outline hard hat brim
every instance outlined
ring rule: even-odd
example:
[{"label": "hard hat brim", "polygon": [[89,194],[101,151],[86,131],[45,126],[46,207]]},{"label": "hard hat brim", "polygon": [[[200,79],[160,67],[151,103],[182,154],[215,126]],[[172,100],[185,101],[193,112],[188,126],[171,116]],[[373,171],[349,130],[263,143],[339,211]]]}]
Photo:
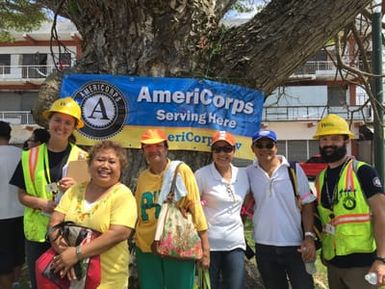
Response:
[{"label": "hard hat brim", "polygon": [[75,118],[73,115],[67,114],[61,111],[51,110],[47,110],[42,113],[43,118],[47,120],[49,119],[51,113],[55,113],[54,112],[63,114],[68,115],[72,117],[76,120],[76,129],[80,129],[80,128],[84,127],[84,122],[80,119]]},{"label": "hard hat brim", "polygon": [[161,143],[167,141],[167,140],[159,138],[157,139],[155,139],[141,140],[142,145],[143,144],[156,144]]},{"label": "hard hat brim", "polygon": [[331,132],[325,133],[317,134],[313,136],[313,139],[319,140],[320,138],[320,137],[324,136],[333,135],[348,135],[349,139],[353,139],[354,138],[354,134],[350,132],[343,133],[339,132],[341,131],[335,132],[329,131]]}]

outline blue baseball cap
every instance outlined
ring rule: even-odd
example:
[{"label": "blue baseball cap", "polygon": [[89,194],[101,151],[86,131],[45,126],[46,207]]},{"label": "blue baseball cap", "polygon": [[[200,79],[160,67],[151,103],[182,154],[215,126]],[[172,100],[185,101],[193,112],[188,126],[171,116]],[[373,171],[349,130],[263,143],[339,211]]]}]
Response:
[{"label": "blue baseball cap", "polygon": [[252,136],[252,143],[253,143],[259,140],[259,139],[266,138],[270,139],[275,142],[277,141],[277,136],[275,132],[271,130],[260,130]]}]

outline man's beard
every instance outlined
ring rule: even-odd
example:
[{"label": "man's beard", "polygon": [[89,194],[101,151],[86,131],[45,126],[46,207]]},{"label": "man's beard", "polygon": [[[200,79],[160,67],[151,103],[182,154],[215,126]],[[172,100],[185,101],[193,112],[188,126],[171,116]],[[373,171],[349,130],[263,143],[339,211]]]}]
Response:
[{"label": "man's beard", "polygon": [[[321,147],[319,148],[320,152],[322,158],[325,162],[330,163],[336,162],[344,158],[347,153],[346,143],[342,146],[338,147],[334,145],[332,146],[326,146],[322,148]],[[334,150],[330,153],[327,153],[327,152],[330,148]]]}]

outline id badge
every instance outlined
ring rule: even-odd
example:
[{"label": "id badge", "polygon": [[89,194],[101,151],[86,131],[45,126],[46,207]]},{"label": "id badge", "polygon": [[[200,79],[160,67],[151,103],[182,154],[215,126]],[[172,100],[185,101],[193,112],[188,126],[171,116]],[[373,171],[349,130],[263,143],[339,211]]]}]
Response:
[{"label": "id badge", "polygon": [[335,225],[334,227],[333,225],[329,223],[327,224],[326,224],[325,228],[325,232],[328,234],[335,235],[336,231]]},{"label": "id badge", "polygon": [[54,183],[50,183],[46,185],[46,191],[47,191],[54,194],[58,192],[59,190],[56,182],[52,182]]}]

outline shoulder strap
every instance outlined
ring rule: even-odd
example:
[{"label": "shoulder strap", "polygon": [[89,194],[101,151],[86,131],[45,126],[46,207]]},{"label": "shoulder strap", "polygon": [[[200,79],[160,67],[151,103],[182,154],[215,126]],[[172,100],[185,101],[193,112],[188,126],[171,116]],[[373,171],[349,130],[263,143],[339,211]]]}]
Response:
[{"label": "shoulder strap", "polygon": [[179,168],[183,162],[180,162],[176,167],[174,173],[174,174],[171,185],[170,190],[167,196],[167,200],[168,202],[172,202],[174,198],[176,186],[177,173],[178,175]]},{"label": "shoulder strap", "polygon": [[[360,184],[361,189],[362,191],[362,187],[360,178],[357,173],[361,163],[363,163],[359,161],[354,158],[352,160],[352,170],[354,173],[356,177],[359,184]],[[366,195],[364,192],[363,194],[366,200]]]},{"label": "shoulder strap", "polygon": [[297,162],[293,161],[290,161],[289,163],[288,172],[293,189],[293,190],[295,197],[297,197],[299,196],[297,180],[297,175],[296,170]]},{"label": "shoulder strap", "polygon": [[355,174],[357,174],[358,169],[359,165],[359,161],[358,161],[355,159],[353,159],[352,162],[352,167]]}]

